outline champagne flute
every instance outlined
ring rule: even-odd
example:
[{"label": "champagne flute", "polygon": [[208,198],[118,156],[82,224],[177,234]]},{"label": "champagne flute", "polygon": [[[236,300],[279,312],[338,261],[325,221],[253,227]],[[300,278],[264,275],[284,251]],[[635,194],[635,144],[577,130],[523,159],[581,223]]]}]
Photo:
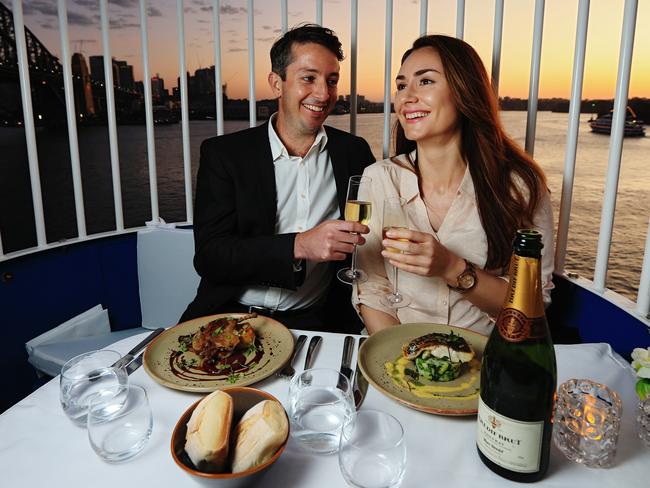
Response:
[{"label": "champagne flute", "polygon": [[[395,197],[384,200],[383,207],[382,238],[386,239],[386,232],[390,230],[403,230],[408,229],[407,217],[405,205],[406,205],[406,199]],[[398,268],[393,266],[394,271],[393,288],[392,292],[386,294],[380,298],[380,302],[384,305],[391,308],[399,308],[410,304],[411,300],[409,296],[398,292]],[[398,252],[399,250],[392,248],[386,248],[387,251]],[[399,241],[408,242],[408,239],[400,238]]]},{"label": "champagne flute", "polygon": [[[348,185],[347,197],[344,214],[345,220],[360,223],[364,225],[368,225],[371,215],[372,207],[372,203],[362,198],[369,193],[371,178],[366,176],[351,176]],[[356,255],[357,247],[355,243],[350,268],[345,268],[338,271],[337,278],[341,281],[348,284],[361,283],[367,281],[367,275],[363,270],[356,268]]]}]

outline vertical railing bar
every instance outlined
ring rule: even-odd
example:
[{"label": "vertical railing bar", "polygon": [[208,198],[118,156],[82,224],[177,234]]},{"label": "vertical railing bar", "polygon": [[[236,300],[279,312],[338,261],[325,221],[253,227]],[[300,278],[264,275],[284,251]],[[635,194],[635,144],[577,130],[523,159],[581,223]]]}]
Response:
[{"label": "vertical railing bar", "polygon": [[188,223],[192,223],[193,217],[192,186],[191,159],[190,147],[189,126],[188,95],[188,76],[186,66],[184,24],[184,0],[177,0],[177,13],[179,56],[180,87],[181,103],[181,113],[183,160],[184,168],[184,177],[186,212],[186,219]]},{"label": "vertical railing bar", "polygon": [[222,78],[221,45],[220,14],[220,0],[213,0],[213,21],[214,43],[215,71],[215,97],[216,109],[217,135],[224,135],[223,97]]},{"label": "vertical railing bar", "polygon": [[638,6],[638,0],[626,0],[624,10],[623,26],[621,40],[617,78],[616,91],[611,129],[608,164],[605,191],[602,210],[600,230],[594,275],[594,289],[599,292],[603,292],[605,288],[614,219],[623,143],[624,127],[626,116],[636,19]]},{"label": "vertical railing bar", "polygon": [[590,0],[580,0],[578,10],[574,56],[571,97],[569,111],[569,122],[565,155],[564,170],[555,253],[555,271],[559,274],[563,274],[565,262],[572,200],[572,196],[579,130],[584,71]]},{"label": "vertical railing bar", "polygon": [[[73,186],[78,238],[85,238],[87,235],[85,219],[85,211],[83,199],[83,192],[80,167],[80,163],[76,117],[76,113],[69,44],[68,21],[66,0],[58,0],[58,17],[60,34],[64,87],[69,145]],[[84,80],[81,81],[83,87]]]},{"label": "vertical railing bar", "polygon": [[285,34],[288,30],[288,0],[281,0],[281,28],[282,34]]},{"label": "vertical railing bar", "polygon": [[640,280],[637,299],[637,305],[635,311],[640,316],[649,318],[650,310],[650,219],[649,221],[645,244],[645,248]]},{"label": "vertical railing bar", "polygon": [[254,128],[257,124],[255,89],[255,69],[254,62],[255,64],[254,47],[254,0],[247,0],[248,12],[248,41],[249,63],[249,126]]},{"label": "vertical railing bar", "polygon": [[530,75],[526,130],[525,149],[528,154],[532,157],[534,153],[534,149],[536,129],[536,122],[538,101],[541,55],[544,15],[545,0],[536,0],[535,7],[533,40]]},{"label": "vertical railing bar", "polygon": [[504,0],[495,0],[495,12],[493,36],[492,63],[491,70],[491,79],[493,91],[497,97],[499,92],[500,70],[501,53],[503,32],[504,6]]},{"label": "vertical railing bar", "polygon": [[149,64],[148,31],[147,6],[146,0],[139,0],[140,29],[143,71],[144,82],[145,112],[147,144],[147,149],[150,195],[150,200],[152,219],[156,223],[159,219],[159,204],[158,197],[156,156],[154,126],[151,82],[151,78]]},{"label": "vertical railing bar", "polygon": [[427,31],[428,15],[428,0],[420,0],[420,28],[419,35],[422,36],[426,35]]},{"label": "vertical railing bar", "polygon": [[351,67],[350,90],[350,131],[352,134],[356,134],[357,119],[357,70],[358,26],[358,0],[351,0]]},{"label": "vertical railing bar", "polygon": [[316,0],[316,24],[321,25],[322,25],[323,19],[323,0]]},{"label": "vertical railing bar", "polygon": [[383,149],[382,153],[384,159],[388,157],[389,153],[390,131],[391,107],[391,86],[392,42],[393,12],[393,0],[386,0],[385,43],[385,58],[384,81],[384,103],[383,114],[384,118],[383,125]]},{"label": "vertical railing bar", "polygon": [[119,231],[124,230],[124,224],[119,159],[118,140],[117,136],[115,103],[112,68],[112,59],[110,49],[109,24],[107,0],[100,0],[100,17],[102,36],[105,90],[108,122],[110,155],[111,163],[114,206],[115,210],[116,228]]},{"label": "vertical railing bar", "polygon": [[46,234],[45,230],[42,197],[35,132],[30,80],[22,5],[22,0],[12,0],[12,10],[14,25],[14,31],[16,44],[19,76],[25,131],[30,177],[37,240],[37,244],[40,248],[46,245]]},{"label": "vertical railing bar", "polygon": [[464,39],[464,32],[465,10],[465,0],[457,0],[457,6],[456,29],[456,37],[459,39]]}]

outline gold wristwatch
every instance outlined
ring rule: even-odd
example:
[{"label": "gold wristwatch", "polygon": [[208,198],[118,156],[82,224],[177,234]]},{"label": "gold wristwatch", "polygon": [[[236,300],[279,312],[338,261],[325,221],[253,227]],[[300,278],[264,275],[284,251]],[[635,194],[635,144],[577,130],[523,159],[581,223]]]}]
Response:
[{"label": "gold wristwatch", "polygon": [[453,286],[448,284],[447,286],[451,289],[461,293],[465,293],[469,291],[475,287],[478,280],[474,264],[465,259],[465,263],[466,265],[464,271],[460,273],[457,277],[457,285]]}]

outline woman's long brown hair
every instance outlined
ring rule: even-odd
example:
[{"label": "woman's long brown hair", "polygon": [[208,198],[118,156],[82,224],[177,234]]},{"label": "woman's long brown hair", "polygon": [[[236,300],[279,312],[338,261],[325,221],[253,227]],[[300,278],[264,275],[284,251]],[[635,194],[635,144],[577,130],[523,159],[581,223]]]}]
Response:
[{"label": "woman's long brown hair", "polygon": [[[547,191],[545,175],[537,163],[506,135],[498,116],[498,102],[481,59],[473,48],[462,40],[442,35],[429,35],[418,38],[402,57],[401,64],[416,50],[427,47],[433,48],[439,53],[445,74],[459,115],[461,130],[461,154],[467,162],[475,189],[478,209],[482,224],[487,236],[488,250],[486,269],[495,269],[507,266],[512,248],[512,241],[518,228],[532,226],[534,213],[543,193]],[[394,129],[396,154],[408,154],[416,149],[416,143],[406,138],[404,131],[398,120]],[[523,185],[523,192],[516,182],[518,178]]]}]

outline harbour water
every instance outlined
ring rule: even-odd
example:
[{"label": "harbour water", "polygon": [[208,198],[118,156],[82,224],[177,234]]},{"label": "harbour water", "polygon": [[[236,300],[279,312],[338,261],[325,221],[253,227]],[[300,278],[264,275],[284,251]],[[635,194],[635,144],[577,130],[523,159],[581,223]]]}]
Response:
[{"label": "harbour water", "polygon": [[[645,240],[650,213],[650,137],[626,138],[624,142],[607,286],[631,299],[636,299]],[[610,143],[609,136],[590,133],[587,121],[591,115],[583,114],[581,119],[566,264],[566,269],[589,279],[593,277]],[[0,131],[1,162],[0,167],[0,227],[3,249],[7,253],[35,245],[36,239],[24,129],[3,127]],[[37,141],[47,238],[48,243],[77,236],[68,140],[66,131],[37,128]],[[115,221],[108,135],[107,127],[79,127],[79,143],[87,232],[91,234],[114,230]],[[146,132],[145,126],[119,126],[118,133],[122,196],[125,228],[140,226],[151,218]],[[181,124],[155,126],[157,173],[160,215],[167,222],[187,221],[184,190]],[[546,172],[557,222],[562,188],[568,114],[539,112],[534,156]],[[357,132],[369,142],[376,157],[382,157],[383,114],[360,114],[357,119]],[[212,121],[191,121],[189,125],[193,181],[196,175],[201,141],[216,134],[216,123]],[[526,112],[502,112],[501,116],[508,133],[523,146],[526,127]],[[329,116],[328,124],[345,130],[349,130],[349,115]],[[248,127],[248,121],[226,121],[226,133]]]}]

